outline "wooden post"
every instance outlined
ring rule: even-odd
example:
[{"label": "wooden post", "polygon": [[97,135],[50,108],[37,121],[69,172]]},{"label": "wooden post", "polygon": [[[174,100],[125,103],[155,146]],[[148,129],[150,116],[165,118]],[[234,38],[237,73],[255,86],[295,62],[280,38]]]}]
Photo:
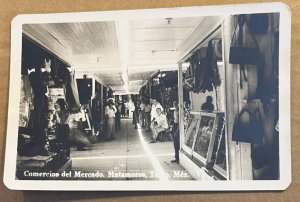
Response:
[{"label": "wooden post", "polygon": [[92,99],[95,98],[95,92],[96,94],[95,89],[95,83],[96,85],[95,79],[95,75],[93,75],[92,78]]},{"label": "wooden post", "polygon": [[104,99],[103,101],[104,98],[103,93],[104,95],[103,88],[103,84],[101,84],[101,86],[100,93],[101,91],[100,98],[101,103],[100,101],[101,112],[100,117],[100,121],[103,122],[104,116],[104,111],[103,113],[104,107]]},{"label": "wooden post", "polygon": [[233,65],[229,63],[229,55],[231,43],[232,32],[234,28],[232,25],[232,21],[233,17],[227,15],[224,19],[223,27],[222,32],[224,52],[223,56],[224,60],[225,70],[226,110],[226,118],[227,148],[228,158],[229,180],[252,180],[252,167],[250,155],[251,151],[250,145],[247,143],[237,143],[232,141],[232,131],[234,123],[235,116],[239,113],[241,102],[240,97],[241,91],[239,83],[239,65]]},{"label": "wooden post", "polygon": [[184,141],[184,108],[183,91],[183,86],[182,82],[183,78],[182,65],[182,63],[179,63],[178,66],[178,95],[179,113],[179,123],[180,147],[180,149]]}]

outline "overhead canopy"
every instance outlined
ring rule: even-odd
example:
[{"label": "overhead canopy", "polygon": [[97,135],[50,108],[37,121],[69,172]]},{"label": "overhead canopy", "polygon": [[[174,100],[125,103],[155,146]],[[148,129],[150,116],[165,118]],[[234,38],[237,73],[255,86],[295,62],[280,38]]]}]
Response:
[{"label": "overhead canopy", "polygon": [[127,21],[123,20],[117,21],[107,21],[64,23],[34,24],[28,24],[23,26],[23,33],[65,61],[72,65],[76,72],[87,74],[93,74],[106,85],[110,86],[115,92],[115,94],[134,93],[138,93],[140,89],[151,76],[156,71],[172,70],[177,69],[177,64],[186,54],[190,52],[201,39],[201,36],[206,36],[210,29],[207,25],[219,23],[220,18],[214,17],[190,17],[188,18],[172,18],[150,19]]}]

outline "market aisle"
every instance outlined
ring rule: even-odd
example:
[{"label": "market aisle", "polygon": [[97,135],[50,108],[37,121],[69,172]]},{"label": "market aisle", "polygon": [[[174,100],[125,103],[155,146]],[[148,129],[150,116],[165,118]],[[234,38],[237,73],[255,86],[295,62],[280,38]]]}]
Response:
[{"label": "market aisle", "polygon": [[[165,172],[169,173],[173,173],[173,171],[186,171],[178,164],[171,164],[170,162],[174,157],[173,141],[169,141],[159,142],[155,144],[149,144],[151,137],[151,132],[146,132],[146,130],[139,127],[138,129],[134,129],[131,119],[122,119],[122,129],[116,133],[116,140],[112,141],[97,143],[93,145],[93,147],[86,151],[77,151],[75,147],[71,149],[72,167],[72,171],[92,172],[99,171],[105,173],[105,177],[101,180],[145,180],[143,177],[128,177],[124,178],[120,177],[114,178],[115,177],[110,177],[108,173],[112,171],[117,175],[119,172],[124,173],[136,173],[141,174],[145,173],[148,177],[146,180],[155,180],[162,179]],[[179,180],[190,179],[190,177]],[[172,177],[171,177],[168,179],[177,179]]]}]

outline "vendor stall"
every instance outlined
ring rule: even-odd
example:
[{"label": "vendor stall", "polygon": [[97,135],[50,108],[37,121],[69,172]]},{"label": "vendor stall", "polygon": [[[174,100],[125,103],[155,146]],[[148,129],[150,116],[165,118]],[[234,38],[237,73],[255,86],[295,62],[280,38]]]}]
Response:
[{"label": "vendor stall", "polygon": [[[191,47],[187,55],[183,57],[179,66],[179,92],[181,115],[181,164],[197,179],[221,179],[225,180],[236,179],[244,180],[273,179],[278,179],[278,154],[274,149],[278,147],[278,137],[275,128],[278,118],[278,14],[268,14],[238,15],[215,19],[213,27],[203,36],[203,30],[195,30],[194,34],[201,33],[202,39],[198,41],[197,46]],[[184,71],[182,65],[188,61],[189,67]],[[183,89],[189,91],[189,96],[184,96]],[[253,54],[248,51],[255,52],[256,56],[252,58]]]},{"label": "vendor stall", "polygon": [[18,152],[17,169],[17,177],[21,179],[25,177],[24,170],[41,171],[53,171],[53,172],[65,170],[71,166],[69,137],[70,139],[70,130],[68,124],[68,118],[71,111],[75,111],[79,109],[79,103],[77,87],[74,83],[74,74],[68,70],[68,66],[65,62],[24,35],[22,39],[23,46],[22,65],[22,81],[19,125]]}]

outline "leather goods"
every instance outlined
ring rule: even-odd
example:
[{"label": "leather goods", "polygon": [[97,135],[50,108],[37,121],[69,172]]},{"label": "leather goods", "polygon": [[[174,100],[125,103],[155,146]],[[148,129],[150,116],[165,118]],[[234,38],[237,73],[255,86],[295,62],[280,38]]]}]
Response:
[{"label": "leather goods", "polygon": [[[263,60],[263,56],[260,52],[258,44],[254,36],[249,32],[250,38],[251,36],[253,43],[254,41],[254,46],[252,47],[247,47],[243,46],[243,31],[245,23],[248,27],[248,24],[247,19],[245,15],[239,15],[238,18],[238,22],[235,27],[234,33],[231,42],[230,53],[229,57],[229,61],[231,64],[250,65],[256,65],[260,68]],[[238,37],[237,39],[238,43],[237,45],[234,45],[234,41],[236,41],[236,38],[237,26],[239,26]]]},{"label": "leather goods", "polygon": [[241,142],[243,142],[255,144],[263,144],[264,129],[263,126],[260,113],[258,108],[256,108],[255,112],[251,113],[248,109],[244,108],[236,117],[234,123],[232,135],[232,141]]}]

